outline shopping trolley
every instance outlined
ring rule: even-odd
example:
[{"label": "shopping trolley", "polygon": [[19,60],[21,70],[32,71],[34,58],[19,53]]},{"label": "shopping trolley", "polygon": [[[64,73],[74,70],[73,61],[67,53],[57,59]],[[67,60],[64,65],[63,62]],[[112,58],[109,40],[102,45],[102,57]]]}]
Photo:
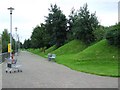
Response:
[{"label": "shopping trolley", "polygon": [[6,65],[6,73],[10,72],[9,73],[15,72],[13,73],[18,72],[22,72],[21,65],[17,63],[17,59],[9,58],[5,58],[7,62]]}]

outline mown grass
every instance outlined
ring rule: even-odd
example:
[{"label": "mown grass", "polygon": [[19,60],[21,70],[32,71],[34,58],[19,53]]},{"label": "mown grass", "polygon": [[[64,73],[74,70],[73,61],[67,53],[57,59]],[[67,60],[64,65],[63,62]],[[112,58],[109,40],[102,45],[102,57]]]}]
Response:
[{"label": "mown grass", "polygon": [[56,49],[56,46],[54,44],[53,46],[49,48],[46,50],[45,49],[45,54],[46,54],[50,53]]},{"label": "mown grass", "polygon": [[31,49],[27,49],[27,51],[31,52],[40,56],[45,57],[44,53],[40,51],[42,50],[40,49],[35,49],[29,48]]},{"label": "mown grass", "polygon": [[[73,41],[72,41],[67,44],[66,44],[63,46],[55,50],[55,46],[52,47],[45,51],[47,51],[45,54],[40,52],[40,49],[38,53],[36,49],[34,53],[39,55],[45,57],[46,54],[47,56],[47,53],[53,53],[57,54],[57,56],[55,60],[57,63],[62,64],[74,70],[75,70],[88,73],[99,75],[105,76],[109,76],[116,77],[120,76],[120,74],[118,72],[118,61],[120,58],[120,54],[119,56],[118,51],[120,51],[120,49],[117,48],[108,44],[106,40],[103,40],[95,44],[88,47],[86,46],[82,43],[75,40]],[[34,51],[33,49],[32,53]]]},{"label": "mown grass", "polygon": [[115,77],[120,76],[118,72],[118,61],[120,57],[119,53],[118,55],[118,50],[120,50],[120,49],[117,48],[110,45],[108,45],[106,40],[103,40],[99,42],[94,45],[91,46],[79,53],[75,54],[67,55],[57,56],[56,61],[57,62],[61,64],[63,64],[71,68],[72,69],[84,72],[100,75],[107,76],[111,76]]},{"label": "mown grass", "polygon": [[55,53],[57,55],[64,55],[71,54],[75,54],[83,50],[88,46],[78,40],[74,40],[68,43],[53,51],[50,53]]},{"label": "mown grass", "polygon": [[57,56],[56,61],[57,63],[62,64],[69,67],[70,68],[74,70],[80,71],[93,74],[105,76],[111,76],[115,77],[119,76],[118,73],[118,62],[116,59],[115,61],[110,58],[102,59],[103,58],[99,59],[92,59],[84,60],[86,59],[82,60],[78,60],[80,61],[75,60],[75,58],[73,58],[77,55],[72,55],[74,54],[70,55]]}]

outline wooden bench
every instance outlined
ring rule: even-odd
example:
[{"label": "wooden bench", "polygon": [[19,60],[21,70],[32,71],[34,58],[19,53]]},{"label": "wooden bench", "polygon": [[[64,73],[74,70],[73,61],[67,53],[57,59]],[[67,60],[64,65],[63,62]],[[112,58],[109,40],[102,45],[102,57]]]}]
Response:
[{"label": "wooden bench", "polygon": [[48,54],[48,60],[50,61],[55,59],[56,57],[56,55],[54,54]]}]

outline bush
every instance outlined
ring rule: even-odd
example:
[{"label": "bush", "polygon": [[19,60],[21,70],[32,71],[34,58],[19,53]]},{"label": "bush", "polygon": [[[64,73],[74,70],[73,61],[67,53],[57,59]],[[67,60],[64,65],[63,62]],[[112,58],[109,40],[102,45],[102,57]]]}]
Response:
[{"label": "bush", "polygon": [[96,41],[101,41],[99,40],[105,39],[105,35],[106,31],[107,31],[105,27],[101,26],[100,26],[95,30],[93,32],[95,36]]},{"label": "bush", "polygon": [[113,27],[110,28],[112,29],[108,31],[106,35],[106,39],[107,39],[109,44],[112,45],[116,45],[114,46],[120,47],[120,24],[117,25]]}]

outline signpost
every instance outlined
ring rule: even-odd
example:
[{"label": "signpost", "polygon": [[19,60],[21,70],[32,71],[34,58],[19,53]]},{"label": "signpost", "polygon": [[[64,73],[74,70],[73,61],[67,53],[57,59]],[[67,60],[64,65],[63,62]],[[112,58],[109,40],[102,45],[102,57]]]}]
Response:
[{"label": "signpost", "polygon": [[9,42],[8,47],[8,53],[12,52],[11,51],[11,44]]}]

